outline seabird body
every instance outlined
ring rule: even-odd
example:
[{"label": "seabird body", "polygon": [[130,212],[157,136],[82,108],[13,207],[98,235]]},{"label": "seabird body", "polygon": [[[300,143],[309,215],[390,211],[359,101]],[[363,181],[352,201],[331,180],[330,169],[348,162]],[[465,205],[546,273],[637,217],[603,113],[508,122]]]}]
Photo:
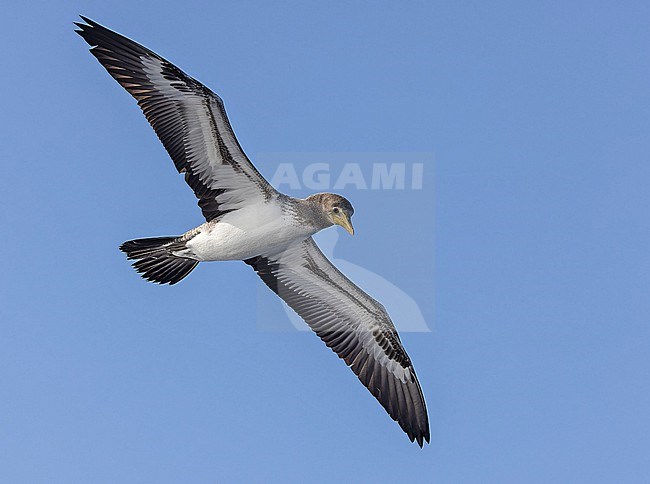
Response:
[{"label": "seabird body", "polygon": [[319,231],[319,226],[300,223],[299,213],[308,202],[284,196],[282,201],[278,199],[245,207],[225,215],[219,220],[207,222],[187,233],[188,239],[185,249],[173,252],[180,257],[186,257],[200,261],[246,260],[264,253],[286,250],[291,244],[302,241]]},{"label": "seabird body", "polygon": [[338,224],[353,235],[351,220],[354,210],[350,202],[340,195],[322,192],[300,200],[277,192],[256,169],[239,145],[226,114],[223,102],[218,95],[151,50],[82,16],[78,32],[91,47],[90,51],[115,80],[134,97],[176,166],[196,196],[206,222],[180,236],[158,237],[131,240],[119,246],[139,273],[149,281],[172,285],[182,280],[202,261],[241,260],[253,268],[265,284],[288,304],[349,367],[410,438],[421,446],[429,440],[429,423],[423,394],[412,364],[384,307],[349,280],[322,253],[311,236],[320,230]]}]

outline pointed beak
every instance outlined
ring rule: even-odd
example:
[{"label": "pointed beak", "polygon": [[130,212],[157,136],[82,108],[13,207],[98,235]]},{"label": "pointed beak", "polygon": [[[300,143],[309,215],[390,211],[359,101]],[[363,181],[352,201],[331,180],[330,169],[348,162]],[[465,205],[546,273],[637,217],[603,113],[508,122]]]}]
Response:
[{"label": "pointed beak", "polygon": [[351,222],[349,218],[346,214],[342,214],[341,216],[337,217],[336,223],[345,229],[350,235],[354,235],[354,229]]}]

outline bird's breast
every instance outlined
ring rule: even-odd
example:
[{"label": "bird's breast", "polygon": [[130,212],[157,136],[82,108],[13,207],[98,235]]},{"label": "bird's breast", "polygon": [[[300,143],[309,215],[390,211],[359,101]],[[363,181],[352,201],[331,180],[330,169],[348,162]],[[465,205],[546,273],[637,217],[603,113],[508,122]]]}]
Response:
[{"label": "bird's breast", "polygon": [[279,251],[296,241],[309,237],[316,231],[312,228],[299,223],[292,215],[271,204],[261,204],[243,208],[227,214],[217,222],[208,222],[199,228],[199,233],[186,244],[193,258],[202,261],[235,260],[245,260],[261,254]]}]

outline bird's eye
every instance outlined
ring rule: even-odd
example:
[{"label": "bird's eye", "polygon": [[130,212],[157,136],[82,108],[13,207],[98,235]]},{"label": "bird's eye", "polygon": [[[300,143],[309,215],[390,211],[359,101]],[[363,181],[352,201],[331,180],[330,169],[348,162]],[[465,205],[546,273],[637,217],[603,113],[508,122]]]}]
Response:
[{"label": "bird's eye", "polygon": [[334,207],[333,212],[334,213],[338,214],[340,211],[338,207]]}]

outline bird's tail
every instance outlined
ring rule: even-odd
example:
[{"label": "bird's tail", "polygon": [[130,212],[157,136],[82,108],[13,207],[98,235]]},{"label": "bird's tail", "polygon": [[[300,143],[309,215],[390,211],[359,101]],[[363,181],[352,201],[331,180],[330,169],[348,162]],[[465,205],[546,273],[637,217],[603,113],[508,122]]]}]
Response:
[{"label": "bird's tail", "polygon": [[193,259],[173,255],[173,252],[185,248],[185,242],[178,237],[156,237],[128,241],[119,246],[120,250],[127,254],[127,259],[135,261],[132,265],[141,276],[147,280],[161,284],[175,284],[187,276],[196,266],[199,262]]}]

